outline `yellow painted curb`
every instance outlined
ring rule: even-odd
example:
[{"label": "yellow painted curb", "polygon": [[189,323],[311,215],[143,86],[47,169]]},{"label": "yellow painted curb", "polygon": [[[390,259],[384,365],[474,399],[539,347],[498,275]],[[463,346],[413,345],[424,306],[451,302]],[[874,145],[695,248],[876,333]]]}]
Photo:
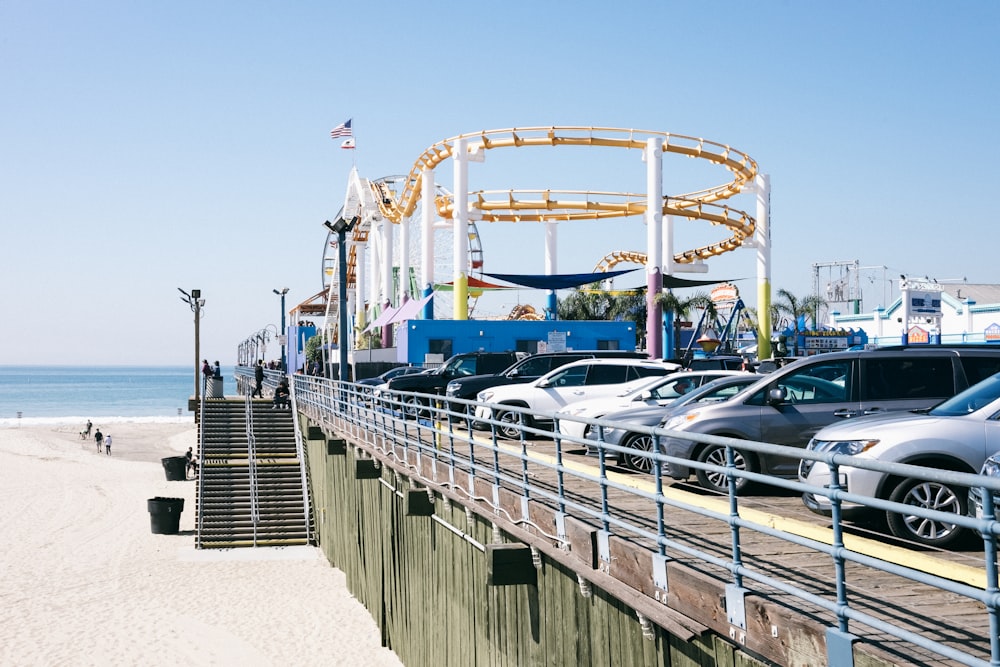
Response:
[{"label": "yellow painted curb", "polygon": [[[930,555],[891,545],[887,545],[872,539],[851,535],[844,535],[844,545],[848,550],[915,570],[966,584],[981,589],[986,589],[986,574],[984,569],[943,560]],[[738,508],[739,516],[748,521],[829,545],[833,543],[832,529],[819,526],[750,508]],[[662,495],[670,500],[725,515],[729,514],[729,499],[699,495],[671,487],[664,487]],[[654,482],[629,475],[610,471],[605,474],[610,481],[652,494],[656,492]],[[595,476],[599,476],[599,468],[590,464],[563,460],[565,468]],[[526,456],[539,462],[556,465],[556,458],[551,455],[528,451]],[[522,448],[498,443],[500,449],[520,454]],[[487,444],[493,444],[488,441],[480,440]]]}]

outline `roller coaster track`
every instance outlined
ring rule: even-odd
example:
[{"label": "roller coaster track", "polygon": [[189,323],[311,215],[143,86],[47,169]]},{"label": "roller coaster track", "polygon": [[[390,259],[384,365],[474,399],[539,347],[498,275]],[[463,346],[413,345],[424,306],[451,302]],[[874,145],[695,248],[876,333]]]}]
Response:
[{"label": "roller coaster track", "polygon": [[[662,214],[701,220],[727,227],[733,234],[726,240],[678,253],[673,259],[679,263],[689,263],[734,250],[754,233],[755,219],[744,211],[713,203],[736,195],[757,176],[757,163],[746,154],[729,146],[699,138],[654,131],[600,127],[554,126],[492,130],[459,135],[434,144],[419,157],[404,180],[404,187],[398,197],[385,196],[384,191],[376,200],[383,217],[396,223],[413,214],[421,193],[421,181],[424,170],[433,170],[442,162],[452,157],[459,140],[465,139],[470,154],[504,148],[575,146],[593,146],[645,150],[648,138],[661,138],[663,152],[706,160],[724,167],[733,176],[728,182],[694,192],[664,197]],[[469,205],[478,212],[477,217],[486,222],[553,221],[589,220],[626,217],[644,214],[647,206],[645,195],[626,193],[560,190],[512,190],[469,192],[476,197]],[[438,193],[434,206],[442,218],[453,218],[454,195]]]}]

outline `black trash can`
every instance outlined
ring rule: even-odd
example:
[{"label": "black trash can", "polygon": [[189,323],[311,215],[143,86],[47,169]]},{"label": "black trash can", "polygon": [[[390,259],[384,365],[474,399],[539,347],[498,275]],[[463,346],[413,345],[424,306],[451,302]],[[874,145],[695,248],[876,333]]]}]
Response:
[{"label": "black trash can", "polygon": [[181,456],[179,457],[169,457],[161,459],[164,469],[167,481],[182,481],[186,480],[186,473],[187,461],[186,457]]},{"label": "black trash can", "polygon": [[151,530],[152,534],[177,534],[179,530],[179,523],[184,504],[184,498],[155,497],[147,501],[148,510],[150,514]]}]

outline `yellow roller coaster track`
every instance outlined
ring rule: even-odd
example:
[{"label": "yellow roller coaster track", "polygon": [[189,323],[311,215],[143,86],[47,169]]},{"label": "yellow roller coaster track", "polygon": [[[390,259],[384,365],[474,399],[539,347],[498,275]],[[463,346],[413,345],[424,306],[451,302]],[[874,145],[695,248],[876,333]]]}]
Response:
[{"label": "yellow roller coaster track", "polygon": [[[465,139],[470,155],[487,150],[541,146],[595,146],[645,150],[648,138],[661,138],[663,152],[707,160],[723,167],[731,173],[732,181],[694,192],[664,197],[662,214],[700,220],[727,227],[733,234],[726,240],[677,253],[673,260],[678,263],[690,263],[734,250],[755,232],[755,219],[743,211],[713,203],[736,195],[757,176],[757,163],[744,153],[725,145],[703,139],[656,131],[598,127],[554,126],[492,130],[466,134],[443,140],[429,147],[417,160],[406,178],[404,187],[398,198],[389,197],[384,189],[376,200],[383,216],[395,223],[413,214],[420,197],[422,172],[452,157],[458,140]],[[562,221],[606,219],[642,215],[646,210],[646,198],[643,194],[562,190],[498,190],[473,192],[475,199],[469,204],[485,222]],[[454,210],[453,196],[438,195],[434,206],[442,218],[451,218]]]}]

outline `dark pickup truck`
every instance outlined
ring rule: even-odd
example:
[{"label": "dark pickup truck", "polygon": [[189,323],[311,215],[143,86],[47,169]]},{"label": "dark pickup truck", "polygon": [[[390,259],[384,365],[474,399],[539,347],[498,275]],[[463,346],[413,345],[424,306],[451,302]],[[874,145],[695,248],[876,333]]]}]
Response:
[{"label": "dark pickup truck", "polygon": [[474,400],[479,392],[490,387],[511,384],[526,383],[534,380],[554,369],[574,361],[591,358],[631,358],[642,359],[647,357],[645,353],[611,350],[578,351],[541,353],[526,357],[501,371],[493,374],[482,374],[465,377],[458,377],[448,382],[445,393],[450,398]]},{"label": "dark pickup truck", "polygon": [[[405,413],[414,414],[422,407],[426,407],[425,403],[414,396],[401,394],[397,392],[410,392],[443,395],[449,382],[457,378],[498,372],[508,367],[525,355],[517,352],[471,352],[453,355],[441,366],[427,373],[404,375],[390,379],[387,383],[378,388],[378,397],[384,401],[402,402]],[[394,406],[390,403],[386,406],[399,408],[398,403]]]}]

